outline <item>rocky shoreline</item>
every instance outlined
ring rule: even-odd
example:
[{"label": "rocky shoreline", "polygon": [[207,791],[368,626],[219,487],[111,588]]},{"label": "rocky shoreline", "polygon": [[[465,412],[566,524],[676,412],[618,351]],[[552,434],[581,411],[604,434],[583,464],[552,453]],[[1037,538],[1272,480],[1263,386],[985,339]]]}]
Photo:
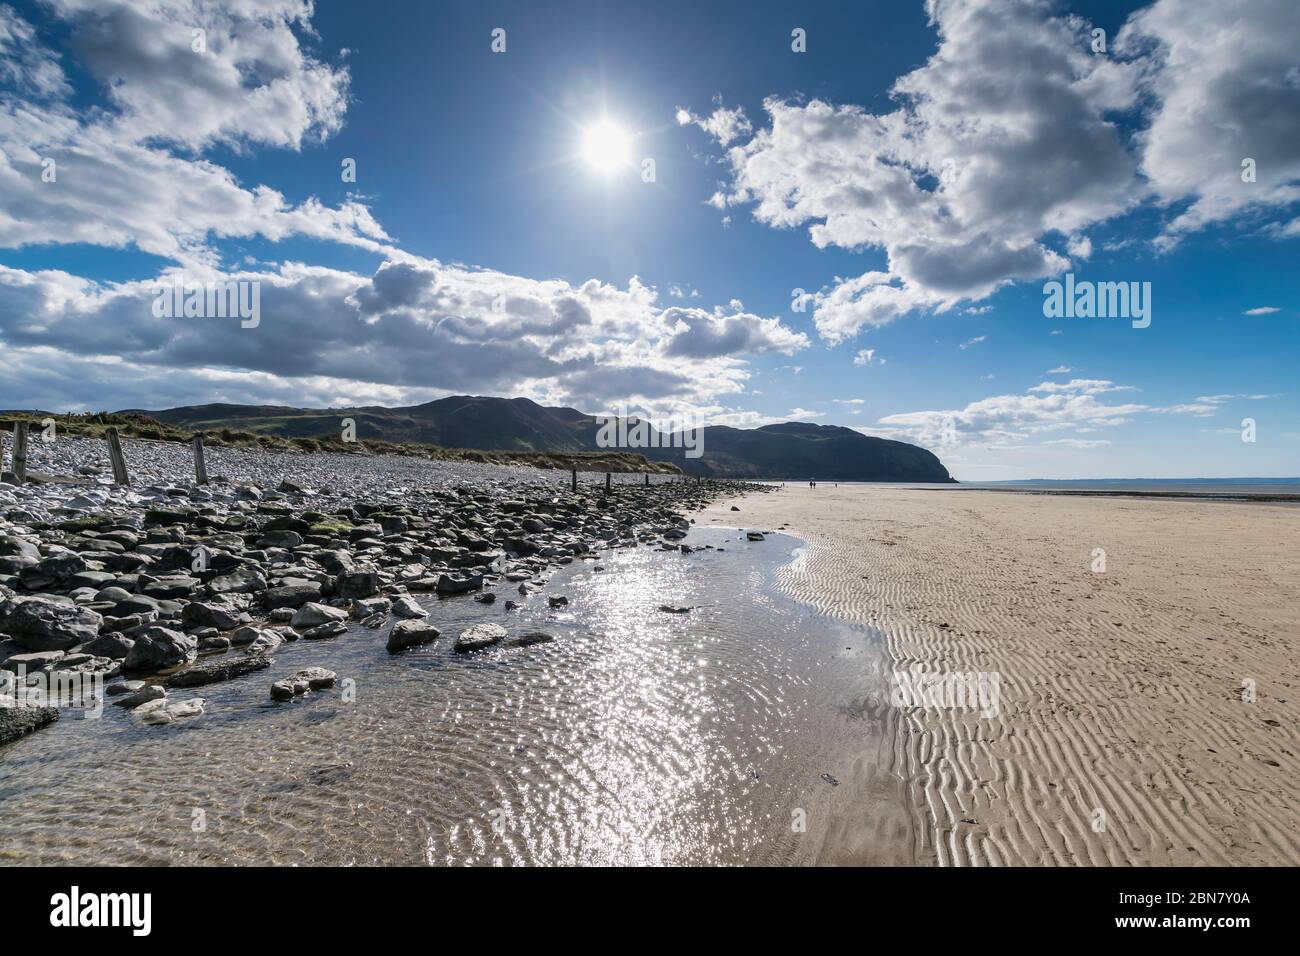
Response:
[{"label": "rocky shoreline", "polygon": [[[568,474],[518,467],[420,461],[402,457],[283,453],[231,448],[209,456],[210,484],[176,480],[190,471],[188,449],[174,444],[126,441],[132,486],[112,486],[102,441],[64,438],[32,445],[31,464],[51,480],[0,486],[0,745],[57,720],[59,704],[90,707],[109,699],[149,724],[165,724],[202,715],[206,701],[188,690],[257,674],[284,643],[375,632],[377,653],[393,654],[443,637],[411,595],[425,593],[491,603],[506,589],[524,594],[540,589],[553,569],[604,549],[644,546],[677,549],[690,524],[688,513],[726,496],[768,489],[750,483],[614,476],[605,492],[605,476],[586,475],[574,492]],[[516,602],[502,601],[503,624],[478,624],[455,637],[454,650],[470,654],[497,645],[526,646],[551,640],[544,632],[511,633],[507,615]],[[269,686],[270,697],[280,701],[335,686],[337,674],[311,666]]]}]

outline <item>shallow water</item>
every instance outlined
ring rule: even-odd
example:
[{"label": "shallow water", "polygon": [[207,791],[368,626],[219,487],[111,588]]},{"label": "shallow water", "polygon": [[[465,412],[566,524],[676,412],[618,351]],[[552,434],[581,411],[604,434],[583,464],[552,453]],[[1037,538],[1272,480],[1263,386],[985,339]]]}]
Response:
[{"label": "shallow water", "polygon": [[[909,840],[896,781],[880,769],[886,657],[877,633],[827,620],[775,590],[776,571],[799,558],[799,541],[781,534],[753,544],[733,530],[700,527],[687,540],[718,548],[685,555],[640,547],[573,564],[525,600],[503,581],[496,605],[417,595],[444,634],[435,644],[390,656],[383,647],[387,628],[283,646],[271,668],[224,684],[172,692],[173,697],[203,696],[208,713],[171,726],[150,727],[111,705],[100,720],[66,718],[0,751],[0,863],[532,864],[905,862]],[[514,634],[544,629],[558,638],[551,644],[457,656],[450,648],[459,629],[481,620],[500,621]],[[269,700],[270,682],[312,664],[356,681],[353,701],[338,687],[282,704]],[[690,615],[659,612],[662,603],[698,606]],[[550,594],[568,595],[569,608],[548,609]],[[527,602],[520,610],[504,611],[506,598]]]}]

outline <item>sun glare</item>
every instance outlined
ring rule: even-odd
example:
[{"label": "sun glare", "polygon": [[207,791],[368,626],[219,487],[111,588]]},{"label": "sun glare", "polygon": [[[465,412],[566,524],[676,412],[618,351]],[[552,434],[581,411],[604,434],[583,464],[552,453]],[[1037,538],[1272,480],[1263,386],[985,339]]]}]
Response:
[{"label": "sun glare", "polygon": [[602,173],[607,174],[629,162],[631,140],[628,134],[618,125],[608,120],[602,120],[584,130],[582,146],[582,156],[589,165]]}]

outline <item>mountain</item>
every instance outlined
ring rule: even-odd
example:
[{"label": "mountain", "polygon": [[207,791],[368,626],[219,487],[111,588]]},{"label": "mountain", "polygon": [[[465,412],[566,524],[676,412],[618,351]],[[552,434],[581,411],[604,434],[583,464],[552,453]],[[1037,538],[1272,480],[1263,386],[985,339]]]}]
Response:
[{"label": "mountain", "polygon": [[[542,406],[525,398],[454,396],[415,406],[388,408],[378,406],[332,409],[305,409],[283,406],[212,404],[153,411],[137,410],[158,420],[196,430],[216,431],[225,428],[291,437],[311,437],[342,432],[344,418],[355,422],[356,438],[429,443],[445,447],[505,451],[568,452],[601,450],[596,440],[602,424],[594,417],[570,408]],[[701,430],[701,457],[687,458],[683,449],[693,443],[686,433],[665,434],[644,426],[651,447],[628,448],[654,460],[674,462],[688,473],[717,477],[842,481],[949,482],[953,480],[934,453],[907,443],[867,436],[845,427],[789,422],[748,429],[709,425]]]}]

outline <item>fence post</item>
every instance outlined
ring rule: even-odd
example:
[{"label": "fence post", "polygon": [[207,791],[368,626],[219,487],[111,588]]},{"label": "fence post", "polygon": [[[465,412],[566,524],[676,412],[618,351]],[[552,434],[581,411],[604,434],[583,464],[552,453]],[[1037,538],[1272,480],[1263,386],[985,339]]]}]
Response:
[{"label": "fence post", "polygon": [[605,494],[608,495],[611,491],[611,473],[607,471],[605,479]]},{"label": "fence post", "polygon": [[208,477],[206,469],[203,440],[201,433],[194,436],[193,441],[194,464],[196,481],[199,485],[204,485],[208,484]]},{"label": "fence post", "polygon": [[644,475],[644,485],[648,487],[650,483],[649,480],[649,474],[647,471]]},{"label": "fence post", "polygon": [[14,425],[14,444],[12,470],[19,485],[25,483],[27,451],[27,423],[23,421],[16,421]]},{"label": "fence post", "polygon": [[118,485],[130,485],[125,459],[121,447],[116,427],[110,427],[105,430],[105,435],[109,448],[114,483]]},{"label": "fence post", "polygon": [[577,470],[575,466],[571,470],[571,490],[576,493],[577,490]]}]

